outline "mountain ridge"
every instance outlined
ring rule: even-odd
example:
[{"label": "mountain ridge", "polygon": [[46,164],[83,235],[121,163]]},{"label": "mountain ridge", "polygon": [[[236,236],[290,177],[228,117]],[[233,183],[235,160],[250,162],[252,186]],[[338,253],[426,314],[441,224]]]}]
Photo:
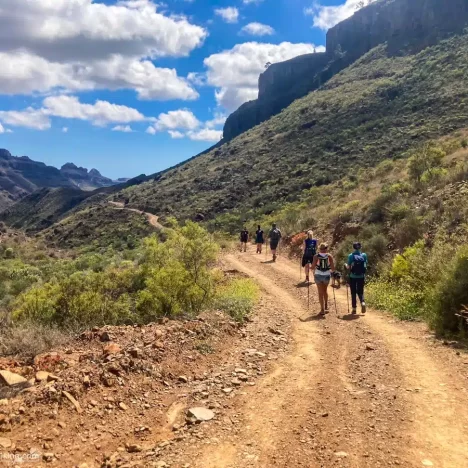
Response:
[{"label": "mountain ridge", "polygon": [[461,0],[379,0],[355,12],[353,16],[339,23],[327,31],[326,52],[304,55],[269,66],[259,77],[259,95],[257,100],[246,102],[227,118],[223,132],[223,141],[228,141],[275,115],[296,100],[319,88],[334,76],[378,45],[387,42],[389,54],[400,54],[405,50],[410,50],[414,53],[434,44],[452,34],[461,32],[468,24],[468,2]]},{"label": "mountain ridge", "polygon": [[111,186],[119,183],[103,176],[95,169],[89,170],[79,167],[72,163],[67,163],[60,169],[32,159],[27,156],[14,156],[6,149],[0,148],[0,211],[7,208],[16,202],[42,188],[76,188],[84,190],[94,190],[98,188]]}]

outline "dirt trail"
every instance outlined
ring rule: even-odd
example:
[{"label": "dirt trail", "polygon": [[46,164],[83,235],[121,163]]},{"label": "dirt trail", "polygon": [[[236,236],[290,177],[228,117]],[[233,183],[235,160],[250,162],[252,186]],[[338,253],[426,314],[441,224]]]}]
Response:
[{"label": "dirt trail", "polygon": [[162,229],[164,227],[159,223],[158,219],[159,219],[156,215],[136,209],[131,208],[127,208],[122,202],[109,201],[110,206],[111,205],[117,209],[125,210],[137,213],[146,216],[149,223],[154,227],[158,229]]},{"label": "dirt trail", "polygon": [[236,414],[243,418],[243,427],[235,439],[221,441],[217,446],[198,452],[196,467],[288,466],[321,467],[336,466],[359,467],[397,466],[412,467],[429,466],[451,468],[468,467],[468,412],[465,407],[468,390],[466,366],[454,351],[430,344],[419,335],[414,339],[414,329],[371,311],[364,317],[347,315],[346,291],[336,291],[337,315],[333,307],[325,320],[316,316],[317,304],[313,285],[311,290],[314,313],[308,314],[306,305],[307,289],[298,284],[300,268],[282,257],[278,263],[266,262],[264,256],[247,253],[227,256],[226,262],[234,268],[256,279],[269,297],[279,305],[293,324],[292,335],[295,345],[291,352],[276,364],[272,372],[258,383],[254,392],[248,392],[237,400]]}]

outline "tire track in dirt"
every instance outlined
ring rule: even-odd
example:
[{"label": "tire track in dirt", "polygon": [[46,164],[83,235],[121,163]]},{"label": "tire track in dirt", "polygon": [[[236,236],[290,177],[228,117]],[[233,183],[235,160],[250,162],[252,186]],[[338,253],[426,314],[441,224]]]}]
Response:
[{"label": "tire track in dirt", "polygon": [[[334,317],[327,317],[326,323],[335,329],[344,323],[347,325],[345,340],[353,339],[352,334],[360,335],[364,333],[374,350],[381,350],[388,360],[386,367],[393,367],[395,375],[388,380],[398,383],[393,388],[393,398],[403,400],[402,408],[395,408],[397,417],[393,418],[393,424],[399,424],[400,428],[394,427],[398,434],[387,432],[391,438],[400,437],[404,448],[401,454],[401,460],[397,458],[393,459],[404,466],[431,466],[449,468],[468,467],[468,412],[465,405],[468,394],[466,372],[458,368],[447,368],[446,362],[418,338],[414,339],[397,323],[385,316],[370,310],[365,317],[356,318],[352,323],[342,320],[337,323]],[[257,268],[261,267],[268,276],[281,283],[281,288],[288,290],[294,289],[293,282],[298,280],[298,267],[283,257],[278,263],[261,265],[261,260],[257,257],[249,255],[242,260],[249,265],[255,263]],[[349,367],[350,357],[344,351],[340,358],[341,362],[336,371],[341,377],[341,381],[352,388],[357,377]],[[346,319],[347,305],[346,293],[341,290],[336,292],[338,313]],[[380,388],[386,388],[386,384],[379,381]],[[361,466],[373,466],[367,462],[363,462]],[[305,292],[300,292],[299,296],[306,297]],[[375,420],[381,420],[376,413]],[[377,428],[377,424],[372,424],[372,428]]]},{"label": "tire track in dirt", "polygon": [[[292,285],[288,276],[276,275],[276,269],[282,269],[282,265],[262,265],[259,255],[227,256],[226,261],[234,268],[256,279],[267,294],[269,298],[281,305],[293,324],[294,349],[286,358],[277,363],[276,369],[258,383],[256,395],[237,410],[245,416],[245,427],[238,440],[238,450],[222,445],[216,450],[206,451],[195,466],[220,467],[232,467],[251,466],[241,457],[247,440],[251,450],[257,454],[252,460],[252,466],[306,467],[339,466],[354,467],[389,466],[400,464],[407,466],[421,466],[402,462],[407,458],[401,449],[403,445],[399,431],[404,423],[399,420],[399,414],[405,414],[403,400],[395,397],[400,376],[381,348],[367,354],[363,351],[371,333],[358,322],[340,321],[333,316],[324,321],[308,314],[303,299],[305,293]],[[223,458],[224,450],[229,457]]]}]

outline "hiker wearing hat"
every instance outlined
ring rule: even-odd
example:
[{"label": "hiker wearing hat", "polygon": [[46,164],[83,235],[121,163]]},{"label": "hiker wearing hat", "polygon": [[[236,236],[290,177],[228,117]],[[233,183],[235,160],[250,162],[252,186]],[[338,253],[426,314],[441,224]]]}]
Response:
[{"label": "hiker wearing hat", "polygon": [[321,307],[320,315],[325,315],[328,311],[328,288],[332,274],[335,269],[334,260],[331,254],[328,253],[328,244],[322,242],[319,247],[319,252],[314,256],[312,266],[312,271],[314,271],[314,277],[318,292],[320,305]]},{"label": "hiker wearing hat", "polygon": [[366,313],[366,307],[364,295],[364,290],[365,278],[368,262],[367,254],[361,251],[362,246],[360,242],[354,242],[353,247],[354,251],[350,254],[349,253],[347,264],[345,264],[345,268],[349,271],[349,282],[351,291],[352,305],[352,314],[356,314],[357,302],[357,298],[358,296],[361,304],[361,310],[363,314]]}]

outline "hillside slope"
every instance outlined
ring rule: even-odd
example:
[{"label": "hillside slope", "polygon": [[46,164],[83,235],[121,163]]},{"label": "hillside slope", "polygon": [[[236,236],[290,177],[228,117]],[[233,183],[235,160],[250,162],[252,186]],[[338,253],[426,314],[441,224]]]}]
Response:
[{"label": "hillside slope", "polygon": [[277,114],[295,100],[318,88],[339,72],[379,44],[387,43],[391,53],[400,55],[402,51],[419,51],[452,34],[461,33],[468,22],[468,3],[464,0],[379,0],[355,12],[354,15],[333,27],[327,32],[326,45],[326,52],[303,55],[287,61],[273,64],[259,77],[259,92],[258,99],[245,103],[227,119],[224,129],[224,141],[229,140]]},{"label": "hillside slope", "polygon": [[210,219],[234,209],[244,212],[253,208],[260,212],[270,212],[286,201],[296,200],[304,189],[326,184],[347,174],[351,175],[376,164],[383,159],[405,157],[410,149],[425,141],[445,135],[468,125],[466,102],[468,95],[468,33],[450,38],[415,55],[394,57],[390,55],[385,45],[378,46],[338,75],[317,91],[295,102],[277,116],[245,133],[228,143],[165,173],[137,187],[131,187],[117,194],[116,199],[128,202],[129,206],[162,215],[175,215],[182,218]]}]

